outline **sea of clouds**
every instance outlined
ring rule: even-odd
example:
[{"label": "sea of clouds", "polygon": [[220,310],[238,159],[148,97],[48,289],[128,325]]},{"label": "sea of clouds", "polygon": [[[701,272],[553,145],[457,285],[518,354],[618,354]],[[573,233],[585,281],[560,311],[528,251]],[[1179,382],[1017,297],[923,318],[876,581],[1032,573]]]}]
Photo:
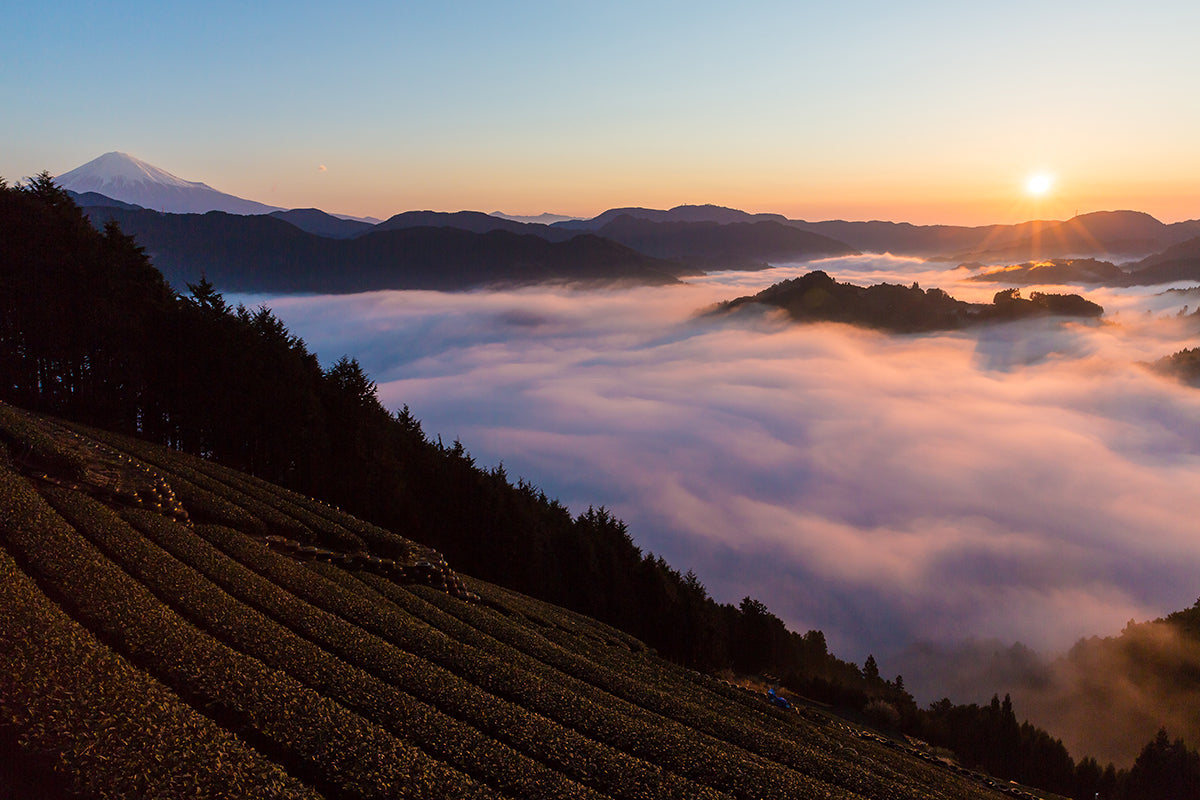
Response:
[{"label": "sea of clouds", "polygon": [[715,599],[735,603],[748,594],[762,601],[795,630],[823,629],[834,653],[860,663],[870,651],[889,677],[911,662],[914,642],[948,645],[967,640],[1019,641],[1044,653],[1064,649],[1081,636],[1117,634],[1129,619],[1147,620],[1191,605],[1200,592],[1200,392],[1148,372],[1140,363],[1198,344],[1196,321],[1178,314],[1193,297],[1152,289],[1083,291],[1107,310],[1101,322],[1042,321],[943,334],[896,336],[837,325],[795,325],[772,313],[699,318],[696,312],[819,266],[840,280],[940,286],[959,299],[988,301],[999,285],[964,282],[967,272],[911,259],[871,256],[694,278],[687,286],[580,291],[562,287],[457,293],[395,292],[313,297],[229,297],[253,307],[265,303],[327,363],[354,354],[375,380],[385,407],[408,405],[429,436],[461,441],[483,466],[502,462],[511,478],[524,477],[577,510],[603,504],[627,522],[636,542],[682,571],[694,569]]}]

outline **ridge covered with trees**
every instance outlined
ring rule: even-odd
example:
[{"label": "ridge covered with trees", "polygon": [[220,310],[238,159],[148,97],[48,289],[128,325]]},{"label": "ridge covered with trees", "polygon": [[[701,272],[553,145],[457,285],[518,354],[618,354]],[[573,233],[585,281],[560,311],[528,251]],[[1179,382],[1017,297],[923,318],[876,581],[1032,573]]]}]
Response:
[{"label": "ridge covered with trees", "polygon": [[1022,298],[1017,289],[1007,289],[996,293],[991,304],[969,303],[955,299],[940,288],[923,290],[915,283],[908,287],[886,283],[863,287],[836,281],[826,273],[818,270],[773,285],[752,296],[745,296],[719,304],[710,314],[722,314],[757,305],[781,308],[797,322],[839,322],[899,333],[914,333],[958,329],[974,325],[1012,321],[1050,315],[1095,318],[1103,315],[1103,308],[1075,294],[1052,294],[1033,292],[1029,298]]},{"label": "ridge covered with trees", "polygon": [[[957,750],[964,739],[956,723],[986,713],[946,704],[918,710],[900,679],[883,680],[872,657],[862,669],[828,653],[822,632],[793,633],[761,603],[747,596],[738,606],[716,603],[694,573],[681,574],[657,556],[641,553],[623,523],[601,507],[576,515],[526,481],[511,482],[502,467],[480,469],[460,442],[430,441],[407,408],[393,414],[378,404],[373,383],[354,359],[345,356],[328,369],[267,309],[230,308],[207,280],[192,285],[187,296],[174,292],[135,242],[114,223],[97,232],[67,195],[45,174],[22,186],[0,188],[0,376],[0,400],[197,456],[349,510],[360,518],[442,552],[462,572],[582,613],[644,641],[670,660],[701,670],[781,675],[777,682],[806,697],[835,705],[891,730],[908,731]],[[1018,726],[1017,747],[1049,753],[1040,785],[1074,786],[1076,764],[1046,733]],[[378,557],[398,557],[402,546],[382,537],[375,546]],[[19,560],[34,562],[42,545],[28,542]],[[986,762],[964,750],[959,757],[972,766]],[[42,584],[59,579],[36,571]],[[1119,780],[1111,797],[1125,797]],[[1002,705],[1003,729],[1012,730]]]}]

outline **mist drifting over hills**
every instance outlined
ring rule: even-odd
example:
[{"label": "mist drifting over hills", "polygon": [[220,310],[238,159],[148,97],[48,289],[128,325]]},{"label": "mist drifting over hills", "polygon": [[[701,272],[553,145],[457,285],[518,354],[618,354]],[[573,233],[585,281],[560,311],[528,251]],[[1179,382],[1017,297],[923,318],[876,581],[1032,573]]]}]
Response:
[{"label": "mist drifting over hills", "polygon": [[[543,290],[463,295],[379,293],[344,298],[269,298],[266,302],[321,353],[355,352],[378,381],[385,406],[403,402],[420,411],[427,431],[466,442],[483,462],[498,461],[570,502],[605,502],[627,521],[646,547],[697,570],[720,596],[758,595],[797,628],[822,627],[839,649],[860,658],[869,647],[892,653],[911,641],[993,636],[1051,648],[1189,603],[1195,591],[1186,543],[1198,505],[1187,488],[1199,477],[1200,436],[1192,423],[1200,395],[1145,372],[1138,362],[1177,348],[1196,333],[1183,320],[1144,318],[1143,305],[1165,312],[1171,301],[1112,292],[1099,297],[1117,323],[1044,322],[964,333],[894,337],[841,326],[794,326],[768,313],[754,320],[696,321],[695,311],[769,277],[725,274],[681,288],[581,294]],[[950,277],[914,260],[873,258],[826,262],[827,269],[931,281]]]}]

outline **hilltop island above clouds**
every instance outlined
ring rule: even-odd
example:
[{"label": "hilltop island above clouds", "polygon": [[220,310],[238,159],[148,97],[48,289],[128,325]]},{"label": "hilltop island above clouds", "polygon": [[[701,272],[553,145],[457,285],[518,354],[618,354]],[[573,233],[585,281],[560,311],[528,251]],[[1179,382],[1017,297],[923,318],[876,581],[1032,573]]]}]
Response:
[{"label": "hilltop island above clouds", "polygon": [[1035,292],[1026,300],[1014,289],[998,291],[991,304],[969,303],[957,300],[939,288],[923,290],[914,282],[911,287],[885,283],[862,287],[836,281],[822,270],[775,284],[752,296],[745,296],[722,303],[709,314],[722,314],[755,307],[772,307],[784,310],[792,320],[799,322],[840,322],[897,333],[910,333],[953,330],[975,325],[1050,316],[1099,318],[1104,308],[1075,294],[1047,294]]}]

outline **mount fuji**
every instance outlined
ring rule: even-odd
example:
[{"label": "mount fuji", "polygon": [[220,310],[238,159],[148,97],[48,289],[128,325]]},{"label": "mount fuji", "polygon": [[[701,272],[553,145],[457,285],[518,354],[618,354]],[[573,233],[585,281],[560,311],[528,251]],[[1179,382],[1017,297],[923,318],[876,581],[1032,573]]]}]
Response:
[{"label": "mount fuji", "polygon": [[187,181],[125,153],[113,151],[105,154],[56,178],[59,187],[81,193],[95,192],[117,200],[136,204],[148,209],[173,213],[205,213],[213,210],[242,215],[263,214],[285,210],[221,192],[201,182]]}]

